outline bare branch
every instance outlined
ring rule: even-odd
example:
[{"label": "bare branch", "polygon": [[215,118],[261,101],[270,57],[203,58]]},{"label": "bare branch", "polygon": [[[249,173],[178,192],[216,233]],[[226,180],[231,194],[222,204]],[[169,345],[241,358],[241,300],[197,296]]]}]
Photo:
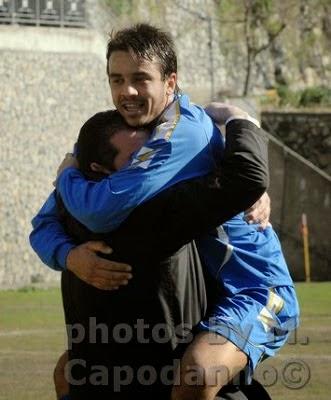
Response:
[{"label": "bare branch", "polygon": [[269,34],[269,38],[268,42],[258,48],[253,48],[254,56],[255,57],[260,53],[268,48],[272,43],[280,34],[286,27],[286,25],[284,22],[279,29],[276,32],[272,33]]}]

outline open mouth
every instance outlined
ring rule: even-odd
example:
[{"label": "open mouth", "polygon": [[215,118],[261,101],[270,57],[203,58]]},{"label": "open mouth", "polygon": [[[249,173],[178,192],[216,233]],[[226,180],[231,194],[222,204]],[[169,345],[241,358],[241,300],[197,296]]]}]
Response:
[{"label": "open mouth", "polygon": [[144,109],[144,102],[127,102],[122,104],[122,107],[127,113],[132,114],[141,113]]}]

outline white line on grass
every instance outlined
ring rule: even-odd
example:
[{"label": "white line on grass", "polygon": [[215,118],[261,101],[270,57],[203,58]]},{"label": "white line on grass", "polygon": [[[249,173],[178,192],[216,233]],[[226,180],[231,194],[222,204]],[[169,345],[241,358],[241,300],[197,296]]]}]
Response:
[{"label": "white line on grass", "polygon": [[30,335],[43,334],[48,335],[52,333],[63,333],[66,331],[63,329],[32,329],[28,330],[18,330],[4,331],[0,332],[0,337],[17,336],[25,336]]}]

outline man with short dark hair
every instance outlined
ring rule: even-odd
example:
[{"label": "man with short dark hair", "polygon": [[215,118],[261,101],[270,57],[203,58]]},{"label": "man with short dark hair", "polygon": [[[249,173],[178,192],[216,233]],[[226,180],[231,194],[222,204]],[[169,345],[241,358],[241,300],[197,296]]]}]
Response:
[{"label": "man with short dark hair", "polygon": [[[205,229],[216,225],[220,215],[219,206],[222,202],[222,195],[217,202],[210,202],[207,214],[200,205],[202,201],[210,196],[204,197],[206,193],[210,193],[211,198],[218,197],[223,189],[215,187],[211,189],[208,183],[212,178],[207,179],[197,178],[199,182],[191,180],[166,190],[131,214],[129,223],[130,231],[136,226],[140,230],[143,223],[149,226],[154,219],[158,219],[162,223],[162,217],[167,221],[167,228],[166,233],[170,233],[170,226],[176,227],[168,237],[164,237],[165,232],[153,230],[140,232],[140,238],[134,237],[134,241],[141,240],[141,245],[133,245],[130,241],[130,234],[126,245],[133,261],[139,256],[139,247],[144,247],[144,256],[146,260],[154,255],[161,260],[165,251],[171,253],[183,242],[183,238],[193,237]],[[81,128],[76,147],[78,164],[80,170],[88,180],[99,180],[107,176],[113,171],[124,167],[129,161],[128,147],[138,152],[147,138],[147,131],[142,132],[126,125],[125,120],[120,125],[121,117],[117,112],[108,111],[94,115]],[[118,233],[115,232],[115,237],[111,234],[94,234],[88,230],[76,220],[64,209],[63,204],[59,204],[59,208],[62,222],[70,236],[74,238],[77,244],[93,239],[103,240],[112,247],[115,239],[115,253],[118,249]],[[57,393],[59,398],[70,391],[64,376],[64,369],[68,361],[68,353],[61,355],[54,372],[54,379]],[[185,212],[178,221],[176,214],[166,212],[175,203],[175,209],[189,208],[195,215],[195,221]],[[65,303],[65,315],[70,318],[70,304]],[[197,397],[201,387],[191,387]],[[123,237],[127,239],[128,235],[124,228]],[[202,190],[197,191],[195,189],[197,183]],[[163,216],[157,216],[161,208]],[[188,195],[191,201],[188,207]],[[113,307],[112,303],[108,303],[108,307]],[[112,326],[109,320],[107,327]],[[103,158],[108,153],[108,159]],[[193,193],[197,194],[192,200]],[[66,297],[64,285],[64,298]],[[72,158],[74,164],[76,159]]]},{"label": "man with short dark hair", "polygon": [[[221,153],[222,147],[218,133],[203,112],[186,102],[185,97],[173,103],[176,86],[176,70],[163,76],[161,67],[162,61],[156,55],[158,33],[149,27],[139,27],[130,30],[132,37],[137,37],[138,33],[145,35],[153,31],[154,37],[149,36],[149,41],[147,45],[141,41],[137,44],[142,53],[138,55],[134,45],[108,52],[109,62],[109,77],[114,103],[129,124],[156,127],[152,142],[143,154],[137,154],[138,160],[133,160],[131,167],[121,172],[120,177],[111,182],[112,201],[106,200],[107,188],[103,188],[95,198],[102,206],[99,213],[91,214],[88,202],[83,206],[81,212],[85,225],[98,224],[103,219],[103,232],[118,226],[123,230],[123,222],[136,206],[148,200],[158,192],[186,179],[210,172],[214,166],[214,156]],[[136,269],[132,282],[116,294],[128,307],[135,319],[143,312],[152,326],[163,320],[157,312],[162,312],[167,322],[173,318],[175,309],[167,298],[162,284],[177,270],[177,266],[181,266],[178,282],[171,282],[182,291],[185,299],[180,299],[177,320],[181,321],[183,314],[190,315],[188,319],[193,327],[201,318],[201,299],[204,295],[204,290],[201,285],[202,274],[194,244],[184,247],[157,271],[168,271],[165,277],[156,274],[152,267],[148,270],[151,274],[151,282],[146,282],[146,278]],[[58,225],[53,196],[39,215],[34,221],[35,229],[31,237],[32,244],[45,261],[59,269],[65,266],[83,280],[99,288],[108,289],[125,284],[129,275],[124,272],[117,272],[119,267],[104,260],[100,261],[91,249],[105,249],[100,244],[97,248],[90,245],[75,246]],[[224,210],[229,207],[229,215],[239,212],[238,206],[243,200],[240,196],[252,194],[248,186],[244,184],[244,193],[240,191],[242,182],[240,174],[235,182],[226,181],[233,196],[223,204]],[[101,317],[107,315],[107,302],[110,298],[108,294],[94,290],[95,299],[100,299],[89,304],[84,315],[94,315],[96,303]],[[187,149],[176,148],[177,153],[172,154],[171,139],[179,140],[186,129],[192,136],[192,145]],[[79,304],[87,304],[85,294],[90,293],[92,289],[76,280],[80,295],[68,299]],[[75,171],[69,169],[60,176],[58,188],[66,187],[66,179],[76,179],[78,183],[80,178]],[[233,129],[241,131],[252,129],[251,123],[239,122],[229,122]],[[103,356],[102,351],[92,355],[87,342],[86,344],[84,356],[91,362]],[[244,113],[228,109],[228,117],[244,119],[248,117]],[[188,283],[201,296],[185,297],[190,291],[186,289]],[[149,345],[150,357],[144,358],[153,362],[155,358],[154,346]],[[140,291],[143,286],[156,295],[150,297]],[[201,148],[203,157],[198,169],[195,160],[197,155],[201,155]],[[157,169],[161,174],[158,180],[153,179],[153,169]],[[116,321],[126,321],[126,315],[117,314]],[[190,282],[193,273],[199,277],[198,282]],[[116,254],[123,255],[118,260],[125,259],[126,255],[124,249]],[[134,352],[138,346],[122,346],[127,352],[129,347]],[[128,289],[132,296],[136,290],[139,296],[125,297]],[[177,162],[175,166],[167,160],[175,156]],[[129,202],[123,203],[129,193],[134,193]],[[128,188],[127,179],[134,183],[133,188]],[[165,358],[162,357],[158,368],[164,364]],[[94,387],[93,392],[100,396],[98,388]],[[151,181],[153,185],[152,189],[145,184]],[[137,302],[142,294],[145,301]],[[134,298],[136,304],[126,303]],[[158,288],[164,291],[160,298]],[[252,198],[248,203],[244,202],[246,207],[251,204]],[[45,249],[45,239],[50,245]],[[138,352],[133,358],[139,360]],[[234,182],[239,186],[234,191]],[[82,398],[84,391],[77,394]],[[179,219],[181,210],[177,210]],[[146,311],[144,306],[152,309]],[[186,287],[180,287],[185,282]],[[151,303],[152,297],[156,303]],[[156,345],[155,350],[161,349]],[[161,34],[160,40],[164,44]]]}]

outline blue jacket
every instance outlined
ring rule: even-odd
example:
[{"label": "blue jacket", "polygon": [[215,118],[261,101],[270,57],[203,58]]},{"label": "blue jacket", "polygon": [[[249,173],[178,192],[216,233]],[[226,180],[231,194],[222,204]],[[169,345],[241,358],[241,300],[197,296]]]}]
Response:
[{"label": "blue jacket", "polygon": [[[224,148],[224,143],[218,130],[204,111],[199,107],[190,103],[188,97],[184,95],[168,107],[161,118],[161,122],[152,134],[151,138],[124,169],[99,182],[86,181],[77,169],[69,168],[61,174],[57,188],[68,211],[92,231],[105,232],[115,229],[130,213],[135,207],[154,196],[159,192],[178,182],[206,174],[214,169],[216,164],[215,160],[220,161]],[[32,221],[33,230],[30,236],[30,244],[45,264],[56,270],[64,270],[67,254],[74,245],[73,241],[66,235],[62,226],[58,220],[54,191]]]}]

